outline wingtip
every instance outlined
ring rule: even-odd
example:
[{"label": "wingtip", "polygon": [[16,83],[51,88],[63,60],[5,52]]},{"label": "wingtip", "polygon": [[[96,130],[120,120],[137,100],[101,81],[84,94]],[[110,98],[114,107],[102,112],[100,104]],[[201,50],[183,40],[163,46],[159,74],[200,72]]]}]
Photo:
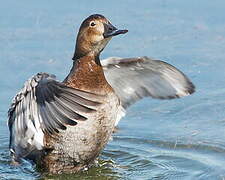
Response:
[{"label": "wingtip", "polygon": [[195,85],[191,82],[190,81],[190,86],[188,90],[189,94],[191,95],[191,94],[195,93],[196,89]]},{"label": "wingtip", "polygon": [[196,89],[194,84],[190,81],[188,81],[188,85],[184,91],[183,92],[179,92],[177,95],[177,98],[180,98],[186,96],[193,95],[191,94],[195,93]]},{"label": "wingtip", "polygon": [[187,92],[188,94],[186,95],[190,95],[193,94],[196,90],[196,88],[194,84],[186,77],[187,79]]}]

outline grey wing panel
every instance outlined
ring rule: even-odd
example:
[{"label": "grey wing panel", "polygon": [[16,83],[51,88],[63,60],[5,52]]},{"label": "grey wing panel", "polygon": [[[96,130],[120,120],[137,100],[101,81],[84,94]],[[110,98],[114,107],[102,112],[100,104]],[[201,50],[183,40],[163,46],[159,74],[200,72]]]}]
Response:
[{"label": "grey wing panel", "polygon": [[13,147],[14,150],[16,146],[22,147],[18,149],[31,148],[41,149],[43,145],[43,137],[44,133],[50,134],[59,132],[60,129],[65,130],[67,125],[76,125],[78,121],[86,120],[88,114],[94,112],[103,99],[103,97],[98,95],[87,92],[82,91],[68,87],[62,83],[56,81],[54,76],[44,73],[39,73],[28,80],[25,84],[23,88],[15,97],[8,112],[8,124],[10,132],[10,147]]},{"label": "grey wing panel", "polygon": [[64,130],[63,125],[76,125],[78,121],[82,121],[88,119],[83,114],[91,113],[91,112],[95,111],[96,106],[100,105],[100,98],[98,95],[89,93],[68,87],[61,83],[54,80],[48,80],[45,82],[40,82],[37,87],[35,93],[37,101],[38,108],[41,116],[43,120],[44,128],[45,131],[50,133],[57,132],[62,126]]},{"label": "grey wing panel", "polygon": [[125,59],[117,58],[110,58],[102,61],[104,71],[106,78],[110,84],[114,89],[121,100],[124,108],[125,108],[134,103],[138,100],[144,97],[149,96],[154,98],[165,99],[177,98],[191,94],[195,91],[195,87],[192,83],[183,73],[173,66],[165,62],[157,60],[153,60],[149,58],[145,57],[139,58],[129,58]]}]

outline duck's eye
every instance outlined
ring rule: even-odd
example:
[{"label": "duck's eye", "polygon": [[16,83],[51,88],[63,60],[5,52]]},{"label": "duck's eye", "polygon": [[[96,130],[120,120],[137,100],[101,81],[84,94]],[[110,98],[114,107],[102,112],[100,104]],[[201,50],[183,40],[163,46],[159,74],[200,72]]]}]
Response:
[{"label": "duck's eye", "polygon": [[90,24],[90,26],[94,27],[96,24],[96,23],[92,21]]}]

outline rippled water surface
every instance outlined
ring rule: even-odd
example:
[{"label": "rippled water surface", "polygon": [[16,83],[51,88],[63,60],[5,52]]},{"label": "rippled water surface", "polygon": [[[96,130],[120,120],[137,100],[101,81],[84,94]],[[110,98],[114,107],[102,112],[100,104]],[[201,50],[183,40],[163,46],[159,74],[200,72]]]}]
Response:
[{"label": "rippled water surface", "polygon": [[[1,1],[0,10],[0,73],[1,77],[0,94],[0,179],[34,179],[38,178],[53,179],[167,179],[225,179],[225,47],[225,0],[192,0],[188,1],[174,0],[110,1],[89,1],[85,0],[79,2],[71,0],[63,1],[13,1]],[[92,13],[101,13],[110,19],[116,26],[129,29],[128,34],[114,38],[103,52],[102,59],[111,56],[132,57],[145,55],[167,61],[180,69],[189,76],[197,87],[197,91],[194,95],[180,99],[167,101],[154,100],[149,98],[142,100],[128,109],[127,116],[120,122],[118,131],[102,152],[99,161],[99,166],[75,175],[50,176],[41,174],[28,162],[24,162],[22,166],[16,167],[11,167],[8,151],[8,130],[6,124],[8,107],[12,98],[30,76],[38,72],[47,72],[55,74],[62,80],[67,74],[72,63],[71,58],[73,54],[75,37],[80,24],[83,19]]]}]

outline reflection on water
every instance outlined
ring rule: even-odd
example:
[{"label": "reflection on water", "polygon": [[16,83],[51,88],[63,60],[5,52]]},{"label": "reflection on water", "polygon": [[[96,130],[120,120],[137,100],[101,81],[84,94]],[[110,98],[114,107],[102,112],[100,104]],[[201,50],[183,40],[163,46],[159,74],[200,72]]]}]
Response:
[{"label": "reflection on water", "polygon": [[[225,60],[225,35],[224,12],[225,2],[221,0],[209,1],[210,0],[186,1],[173,0],[169,1],[161,0],[155,1],[145,0],[137,3],[137,0],[107,2],[102,0],[97,2],[82,1],[78,3],[71,0],[51,3],[36,1],[15,2],[6,1],[0,5],[0,73],[1,77],[0,96],[0,179],[118,179],[225,179],[225,80],[224,76]],[[11,166],[8,150],[8,130],[6,125],[7,111],[11,99],[29,77],[38,72],[47,72],[56,74],[59,79],[64,79],[70,68],[74,45],[75,35],[82,20],[91,13],[102,13],[112,21],[116,26],[129,29],[129,34],[113,39],[103,53],[102,58],[113,56],[129,57],[146,55],[169,62],[185,72],[192,80],[197,87],[197,91],[193,96],[171,101],[162,101],[150,99],[145,99],[131,107],[128,111],[126,117],[120,122],[118,132],[113,137],[100,156],[98,165],[86,171],[73,175],[50,176],[46,174],[41,174],[28,162],[23,162],[22,166],[15,167]]]},{"label": "reflection on water", "polygon": [[114,162],[110,160],[98,160],[98,165],[95,166],[97,167],[93,167],[91,168],[87,171],[80,172],[74,175],[75,174],[64,175],[66,174],[58,175],[46,175],[43,177],[41,178],[46,179],[76,179],[80,180],[87,179],[99,180],[112,179],[120,179],[121,177],[119,173],[114,170]]}]

